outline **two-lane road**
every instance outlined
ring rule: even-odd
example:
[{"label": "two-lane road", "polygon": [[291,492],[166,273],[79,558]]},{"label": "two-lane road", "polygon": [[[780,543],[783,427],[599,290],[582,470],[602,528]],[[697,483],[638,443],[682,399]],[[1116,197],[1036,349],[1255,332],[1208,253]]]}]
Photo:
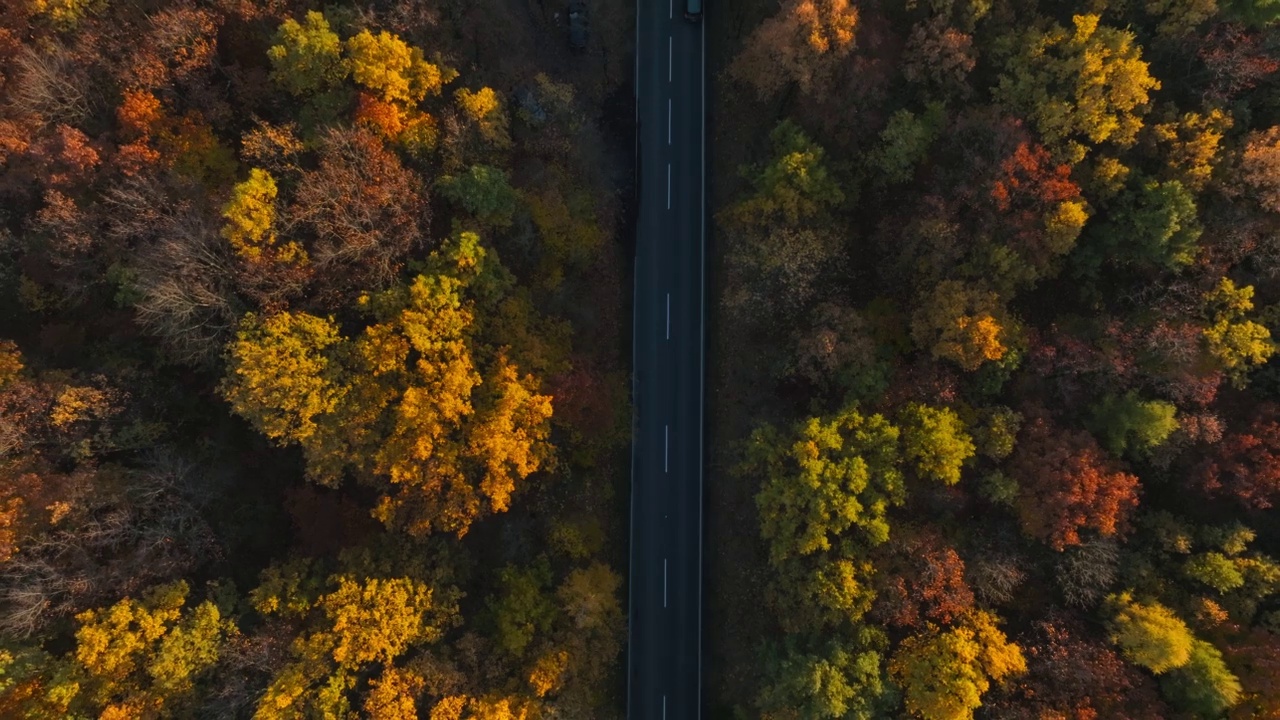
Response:
[{"label": "two-lane road", "polygon": [[693,720],[700,717],[702,508],[705,203],[705,85],[704,25],[684,20],[685,0],[637,0],[637,159],[640,173],[635,267],[633,393],[636,414],[633,439],[628,674],[628,717],[634,720]]}]

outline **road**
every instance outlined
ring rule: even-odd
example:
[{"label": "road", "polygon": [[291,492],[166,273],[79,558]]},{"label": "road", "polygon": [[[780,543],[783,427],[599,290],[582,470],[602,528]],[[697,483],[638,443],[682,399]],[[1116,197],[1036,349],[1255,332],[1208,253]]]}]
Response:
[{"label": "road", "polygon": [[705,24],[684,20],[684,0],[637,0],[637,159],[639,171],[633,338],[633,394],[636,421],[633,433],[627,713],[630,720],[690,720],[701,717],[701,672],[702,540],[705,199]]}]

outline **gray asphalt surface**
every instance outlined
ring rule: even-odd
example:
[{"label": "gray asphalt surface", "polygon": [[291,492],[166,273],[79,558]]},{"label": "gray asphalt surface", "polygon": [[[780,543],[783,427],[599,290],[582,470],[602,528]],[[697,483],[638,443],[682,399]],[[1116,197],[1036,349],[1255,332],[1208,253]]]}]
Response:
[{"label": "gray asphalt surface", "polygon": [[684,19],[685,0],[638,0],[636,81],[637,89],[639,192],[635,273],[633,387],[636,423],[633,436],[628,672],[628,717],[634,720],[700,718],[703,405],[705,168],[704,139],[705,86],[704,25]]}]

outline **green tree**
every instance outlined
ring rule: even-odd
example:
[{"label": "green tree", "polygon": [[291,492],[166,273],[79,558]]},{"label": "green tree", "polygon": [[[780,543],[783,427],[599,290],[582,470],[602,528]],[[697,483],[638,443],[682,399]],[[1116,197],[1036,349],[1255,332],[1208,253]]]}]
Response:
[{"label": "green tree", "polygon": [[882,668],[885,637],[877,630],[861,626],[853,636],[853,642],[828,640],[810,653],[789,646],[770,659],[766,667],[766,681],[757,699],[757,706],[765,718],[828,718],[844,720],[870,720],[883,715],[878,703],[887,691]]},{"label": "green tree", "polygon": [[1123,194],[1117,202],[1111,221],[1099,226],[1097,235],[1102,247],[1094,252],[1100,256],[1088,258],[1096,265],[1115,259],[1119,259],[1171,269],[1176,269],[1192,264],[1199,249],[1197,242],[1202,233],[1202,228],[1197,219],[1197,210],[1193,196],[1178,180],[1160,181],[1148,180],[1135,191]]},{"label": "green tree", "polygon": [[1044,30],[1032,30],[1009,40],[1017,50],[1007,63],[995,94],[998,101],[1019,115],[1029,118],[1050,147],[1059,153],[1059,159],[1075,164],[1082,160],[1091,145],[1107,142],[1123,147],[1133,144],[1142,125],[1141,115],[1146,109],[1149,91],[1160,89],[1160,82],[1150,75],[1132,32],[1099,26],[1099,15],[1075,15],[1071,30],[1055,24]]},{"label": "green tree", "polygon": [[1120,594],[1108,596],[1104,605],[1110,640],[1118,646],[1126,658],[1158,675],[1187,664],[1195,640],[1186,624],[1169,609],[1158,603],[1138,603],[1129,592]]},{"label": "green tree", "polygon": [[907,182],[911,178],[916,166],[926,158],[930,147],[939,134],[944,117],[941,104],[929,104],[924,113],[918,115],[906,109],[901,109],[891,115],[885,128],[881,131],[877,147],[870,153],[868,161],[876,172],[875,181],[891,184]]},{"label": "green tree", "polygon": [[877,544],[888,540],[888,507],[901,504],[905,498],[902,473],[899,469],[898,430],[880,415],[864,416],[852,407],[830,418],[811,418],[798,424],[786,435],[767,425],[755,431],[750,440],[743,472],[764,475],[763,486],[756,498],[763,536],[770,547],[771,562],[776,566],[791,558],[830,549],[835,538],[856,526],[870,543]]},{"label": "green tree", "polygon": [[549,632],[558,615],[558,609],[549,590],[552,582],[551,568],[545,556],[526,567],[506,566],[499,574],[498,593],[489,599],[488,608],[496,627],[499,646],[514,657],[521,657],[527,648],[536,638]]},{"label": "green tree", "polygon": [[1200,640],[1194,640],[1187,663],[1162,677],[1161,690],[1171,704],[1188,712],[1198,718],[1209,720],[1220,717],[1230,708],[1240,701],[1242,693],[1241,683],[1226,665],[1221,652],[1211,644]]},{"label": "green tree", "polygon": [[1026,671],[1026,663],[1020,648],[1007,640],[997,625],[996,617],[984,611],[973,611],[958,626],[944,630],[931,626],[924,634],[911,636],[901,643],[889,663],[890,674],[902,688],[907,709],[914,715],[929,720],[969,720],[991,684]]},{"label": "green tree", "polygon": [[1139,452],[1150,450],[1162,444],[1179,426],[1176,416],[1176,407],[1171,403],[1164,401],[1142,401],[1134,391],[1121,396],[1107,394],[1093,409],[1089,426],[1092,431],[1100,435],[1108,449],[1117,454],[1132,450]]},{"label": "green tree", "polygon": [[1209,586],[1221,593],[1226,593],[1245,586],[1245,577],[1236,561],[1218,552],[1207,552],[1188,559],[1183,565],[1183,574],[1187,577]]},{"label": "green tree", "polygon": [[845,196],[826,164],[825,150],[810,138],[800,127],[790,120],[782,120],[771,133],[770,137],[773,148],[771,160],[749,177],[755,191],[751,197],[727,211],[729,217],[749,227],[758,227],[772,223],[794,225],[833,208],[843,201]]},{"label": "green tree", "polygon": [[303,24],[291,18],[282,23],[275,36],[275,44],[266,51],[272,64],[272,79],[293,95],[300,96],[318,93],[336,85],[346,78],[349,71],[347,64],[341,57],[341,43],[337,34],[332,31],[325,16],[321,12],[309,11]]},{"label": "green tree", "polygon": [[518,203],[518,196],[511,186],[506,171],[486,165],[473,165],[466,171],[457,175],[445,175],[438,181],[437,188],[442,196],[458,204],[482,223],[500,227],[510,226]]},{"label": "green tree", "polygon": [[955,485],[960,479],[962,465],[975,454],[975,446],[963,423],[957,414],[949,408],[934,408],[917,403],[910,403],[901,410],[898,419],[903,434],[904,458],[913,463],[919,476],[936,480],[948,485]]}]

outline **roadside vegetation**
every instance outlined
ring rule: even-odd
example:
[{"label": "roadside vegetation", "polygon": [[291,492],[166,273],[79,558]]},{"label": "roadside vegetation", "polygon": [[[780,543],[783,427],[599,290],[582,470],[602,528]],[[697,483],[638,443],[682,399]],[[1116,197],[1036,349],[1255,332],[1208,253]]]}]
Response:
[{"label": "roadside vegetation", "polygon": [[715,19],[718,98],[711,120],[717,184],[714,282],[721,299],[712,336],[709,628],[709,700],[717,718],[1259,718],[1280,716],[1280,515],[1280,369],[1275,364],[1280,310],[1280,5],[1264,0],[1047,2],[783,0],[779,3],[728,2]]},{"label": "roadside vegetation", "polygon": [[591,42],[581,56],[570,56],[562,11],[536,3],[294,2],[287,0],[16,0],[0,9],[0,716],[7,718],[485,718],[605,718],[621,716],[628,432],[624,218],[631,140],[607,126],[628,89],[631,16],[619,2],[597,2]]}]

